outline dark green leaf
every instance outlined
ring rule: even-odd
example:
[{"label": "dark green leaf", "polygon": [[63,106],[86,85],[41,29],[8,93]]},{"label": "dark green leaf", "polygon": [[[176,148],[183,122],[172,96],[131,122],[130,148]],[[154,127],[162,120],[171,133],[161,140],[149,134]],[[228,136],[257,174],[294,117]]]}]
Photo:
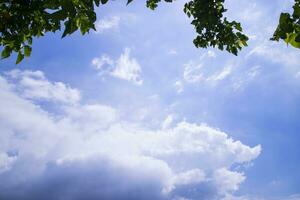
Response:
[{"label": "dark green leaf", "polygon": [[32,48],[29,46],[25,46],[24,49],[24,54],[27,58],[28,57],[31,55]]},{"label": "dark green leaf", "polygon": [[18,64],[24,59],[24,55],[20,52],[19,52],[17,57],[16,64]]},{"label": "dark green leaf", "polygon": [[6,58],[10,56],[12,51],[12,49],[10,47],[6,46],[2,52],[1,55],[2,58]]}]

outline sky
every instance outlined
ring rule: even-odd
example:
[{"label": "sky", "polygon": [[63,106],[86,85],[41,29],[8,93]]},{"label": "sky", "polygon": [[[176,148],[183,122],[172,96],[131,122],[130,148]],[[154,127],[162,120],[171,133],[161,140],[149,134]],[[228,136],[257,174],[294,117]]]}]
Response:
[{"label": "sky", "polygon": [[195,32],[189,18],[182,11],[184,0],[171,3],[160,3],[155,12],[147,9],[144,1],[134,1],[126,7],[126,1],[111,1],[97,9],[97,30],[85,36],[76,33],[61,40],[61,32],[47,34],[43,37],[34,40],[32,56],[15,66],[16,55],[0,61],[0,200],[54,200],[96,200],[100,199],[117,200],[153,199],[170,200],[300,200],[300,149],[300,103],[300,51],[281,42],[273,42],[269,40],[276,27],[281,12],[290,12],[293,0],[260,0],[226,0],[227,18],[241,22],[245,32],[250,38],[249,45],[236,56],[212,48],[196,49],[192,42]]}]

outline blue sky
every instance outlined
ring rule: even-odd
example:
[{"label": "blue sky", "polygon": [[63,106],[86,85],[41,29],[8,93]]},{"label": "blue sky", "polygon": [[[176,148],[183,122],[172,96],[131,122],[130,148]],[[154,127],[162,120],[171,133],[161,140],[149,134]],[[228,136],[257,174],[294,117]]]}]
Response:
[{"label": "blue sky", "polygon": [[16,66],[14,57],[0,61],[0,67],[0,199],[96,199],[168,199],[181,200],[185,199],[262,200],[300,200],[299,120],[300,116],[300,77],[299,50],[269,40],[277,24],[279,14],[284,11],[290,11],[293,1],[274,0],[252,1],[226,0],[228,18],[239,20],[250,38],[250,44],[237,57],[215,49],[196,49],[192,43],[195,33],[189,19],[182,12],[183,0],[171,4],[161,3],[156,11],[148,10],[142,1],[125,6],[125,2],[113,1],[98,9],[97,31],[83,37],[78,32],[61,40],[61,33],[51,34],[34,40],[32,56]]}]

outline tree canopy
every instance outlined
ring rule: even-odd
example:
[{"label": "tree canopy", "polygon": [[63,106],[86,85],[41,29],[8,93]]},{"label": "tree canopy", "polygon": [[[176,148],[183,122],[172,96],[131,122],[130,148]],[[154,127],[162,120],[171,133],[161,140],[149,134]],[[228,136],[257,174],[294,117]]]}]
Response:
[{"label": "tree canopy", "polygon": [[[2,58],[8,58],[14,51],[18,54],[16,63],[20,62],[26,57],[30,56],[32,49],[31,47],[33,38],[42,36],[48,32],[55,32],[63,29],[62,37],[69,35],[78,30],[84,35],[92,29],[95,29],[95,23],[97,19],[95,8],[100,6],[109,2],[109,0],[0,0],[0,44],[3,48],[1,55]],[[235,55],[245,46],[247,46],[248,37],[243,32],[241,24],[238,22],[228,20],[224,15],[226,9],[224,6],[224,0],[191,0],[184,5],[183,11],[191,19],[191,23],[194,27],[197,35],[193,42],[197,48],[215,47],[221,50],[225,50]],[[287,43],[297,48],[300,48],[300,0],[295,0],[292,14],[286,13],[281,13],[278,26],[275,31],[271,39],[276,41],[283,40]],[[146,6],[151,9],[154,10],[162,0],[151,0],[146,0]],[[126,0],[128,5],[134,0]],[[170,3],[176,0],[163,0]]]}]

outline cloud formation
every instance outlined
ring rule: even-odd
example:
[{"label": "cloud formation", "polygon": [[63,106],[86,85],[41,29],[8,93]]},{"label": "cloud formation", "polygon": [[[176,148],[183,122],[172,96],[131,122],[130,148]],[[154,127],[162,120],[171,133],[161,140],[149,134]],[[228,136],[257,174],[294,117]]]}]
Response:
[{"label": "cloud formation", "polygon": [[[69,200],[94,199],[203,199],[209,200],[222,198],[237,190],[246,177],[245,172],[232,170],[232,166],[241,166],[252,161],[260,155],[261,146],[250,147],[232,139],[226,133],[203,124],[194,124],[184,121],[171,126],[172,120],[168,119],[162,129],[153,129],[145,127],[137,122],[128,122],[120,117],[118,110],[108,105],[96,104],[85,104],[78,101],[76,105],[63,103],[53,98],[44,99],[58,106],[60,110],[56,112],[50,111],[34,98],[27,98],[20,89],[24,86],[19,80],[10,81],[12,72],[0,77],[0,132],[0,191],[0,199],[10,200],[27,199],[65,199]],[[42,72],[26,71],[19,71],[18,74],[41,74]],[[37,84],[32,90],[42,89],[43,85]],[[56,84],[48,80],[49,85]],[[27,93],[31,92],[29,86]],[[53,91],[53,96],[58,95]]]},{"label": "cloud formation", "polygon": [[65,84],[61,82],[50,82],[45,76],[43,72],[39,71],[29,71],[27,70],[23,71],[16,69],[6,73],[8,79],[18,84],[18,87],[14,87],[20,94],[22,96],[29,99],[45,100],[50,101],[55,101],[68,104],[76,104],[80,99],[80,92],[76,89],[74,89]]},{"label": "cloud formation", "polygon": [[110,58],[110,56],[104,54],[98,58],[94,58],[92,61],[92,65],[98,70],[100,75],[107,74],[108,74],[114,77],[132,82],[138,85],[142,85],[143,81],[140,76],[141,76],[141,67],[137,60],[136,59],[131,57],[130,54],[130,49],[125,47],[124,51],[117,60],[114,60]]}]

